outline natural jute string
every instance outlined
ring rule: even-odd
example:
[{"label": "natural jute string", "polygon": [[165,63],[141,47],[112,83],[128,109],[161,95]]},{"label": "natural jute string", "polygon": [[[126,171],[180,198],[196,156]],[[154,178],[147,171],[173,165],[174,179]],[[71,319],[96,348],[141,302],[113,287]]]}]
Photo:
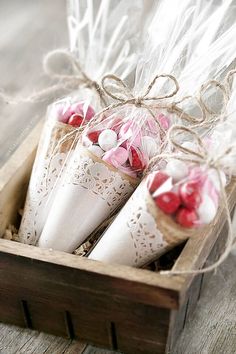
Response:
[{"label": "natural jute string", "polygon": [[[85,87],[93,89],[99,96],[104,106],[108,105],[105,100],[103,91],[99,84],[95,81],[89,78],[87,74],[83,71],[79,62],[74,56],[73,54],[65,50],[60,49],[56,49],[46,54],[43,61],[43,69],[46,74],[52,79],[56,79],[58,82],[27,97],[18,98],[14,99],[3,92],[0,92],[0,100],[7,104],[29,103],[40,102],[47,100],[49,95],[51,95],[62,90],[66,90],[70,92],[74,91],[81,87]],[[62,56],[67,60],[67,64],[70,65],[73,70],[73,74],[64,74],[60,72],[56,71],[56,64]]]},{"label": "natural jute string", "polygon": [[[186,155],[170,154],[160,154],[159,158],[172,158],[180,160],[189,162],[195,164],[200,164],[206,166],[206,168],[212,168],[216,170],[219,179],[222,204],[223,210],[225,211],[227,224],[228,224],[228,235],[224,252],[216,262],[210,266],[206,267],[202,269],[192,270],[179,270],[161,271],[160,274],[166,275],[195,274],[200,274],[212,271],[216,269],[227,257],[231,251],[233,247],[234,240],[230,212],[226,193],[223,185],[222,178],[220,173],[223,168],[222,164],[222,160],[225,156],[229,156],[236,153],[236,144],[233,144],[225,149],[222,153],[215,157],[210,157],[208,152],[204,145],[204,143],[201,138],[196,132],[191,129],[184,126],[178,125],[171,127],[168,133],[168,142],[178,151],[183,153]],[[182,146],[176,139],[177,136],[184,133],[191,134],[191,141],[195,141],[198,148],[195,150],[188,148]]]}]

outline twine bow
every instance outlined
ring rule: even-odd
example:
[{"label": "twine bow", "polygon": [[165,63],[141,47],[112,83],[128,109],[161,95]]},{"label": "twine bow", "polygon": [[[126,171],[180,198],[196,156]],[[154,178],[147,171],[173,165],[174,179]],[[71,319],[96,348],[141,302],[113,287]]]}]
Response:
[{"label": "twine bow", "polygon": [[[235,71],[236,70],[232,70],[228,74],[224,82],[222,83],[216,80],[211,80],[203,84],[196,96],[186,96],[177,101],[171,100],[178,92],[180,88],[177,80],[173,75],[165,74],[156,75],[142,95],[136,97],[123,80],[115,75],[110,74],[103,77],[101,84],[103,91],[116,102],[110,105],[97,114],[98,115],[107,111],[113,109],[130,104],[138,107],[142,107],[147,109],[151,115],[155,118],[153,111],[155,109],[166,109],[169,113],[173,113],[183,120],[186,121],[195,127],[200,126],[207,126],[217,122],[216,115],[206,103],[204,99],[204,95],[209,88],[219,89],[223,96],[223,110],[225,110],[230,94],[230,80]],[[163,78],[167,80],[173,87],[168,93],[161,95],[150,95],[152,88]],[[182,107],[181,109],[180,104],[188,100],[194,100],[196,103],[196,107],[200,110],[201,114],[199,118],[187,112]],[[161,131],[164,135],[165,132],[157,120],[156,120],[159,125]],[[123,94],[121,96],[117,91],[117,90]],[[213,118],[209,119],[210,114]]]},{"label": "twine bow", "polygon": [[[78,60],[74,56],[73,54],[65,50],[57,49],[46,54],[43,61],[43,70],[51,79],[55,79],[59,82],[35,93],[27,97],[23,98],[15,99],[7,95],[3,92],[0,92],[0,100],[8,104],[12,104],[25,103],[29,102],[31,103],[44,101],[44,100],[48,99],[48,96],[60,91],[65,90],[71,92],[78,89],[80,87],[85,87],[93,89],[99,96],[104,106],[108,105],[105,100],[103,91],[99,84],[95,81],[89,78],[87,74],[83,71]],[[67,70],[70,69],[71,73],[64,74],[61,67],[64,61],[64,64],[66,64]],[[60,68],[57,70],[58,63],[60,64]]]},{"label": "twine bow", "polygon": [[[230,213],[227,196],[225,190],[222,179],[221,172],[223,169],[223,165],[222,161],[224,157],[229,156],[232,154],[235,155],[236,151],[236,144],[233,144],[228,147],[217,156],[213,157],[209,155],[208,151],[204,145],[204,143],[200,136],[194,131],[192,129],[182,126],[175,126],[171,127],[168,133],[168,137],[169,143],[179,152],[183,152],[184,154],[162,154],[162,158],[172,158],[196,164],[204,165],[208,168],[212,168],[216,170],[219,181],[220,187],[222,206],[225,213],[228,226],[228,236],[224,252],[222,254],[218,260],[215,263],[208,267],[198,270],[161,271],[160,273],[165,275],[194,274],[200,274],[208,272],[214,270],[226,259],[233,247],[234,241],[231,218]],[[196,142],[196,149],[187,148],[183,146],[178,142],[177,137],[181,134],[185,134],[189,134],[191,141]]]}]

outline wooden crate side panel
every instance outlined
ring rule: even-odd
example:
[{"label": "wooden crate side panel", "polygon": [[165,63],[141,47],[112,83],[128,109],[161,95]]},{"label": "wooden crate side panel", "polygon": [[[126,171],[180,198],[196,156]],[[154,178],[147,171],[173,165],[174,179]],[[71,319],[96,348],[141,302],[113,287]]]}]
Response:
[{"label": "wooden crate side panel", "polygon": [[[207,232],[201,232],[188,240],[179,257],[176,261],[173,268],[174,271],[182,271],[194,269],[199,269],[203,267],[209,256],[218,239],[222,239],[222,235],[224,234],[225,214],[223,205],[221,205],[220,209],[216,218],[212,224],[207,228]],[[227,192],[229,208],[232,212],[235,206],[236,194],[236,181],[234,178],[233,181],[228,185],[226,190]],[[185,298],[185,294],[193,281],[194,275],[181,275],[179,281],[181,283],[180,298],[181,303],[181,297]],[[224,243],[220,246],[222,247],[225,242],[224,236],[222,242]]]},{"label": "wooden crate side panel", "polygon": [[17,150],[13,154],[3,167],[0,170],[0,237],[2,237],[8,224],[17,224],[17,213],[19,209],[23,207],[31,171],[42,125],[41,121],[33,130]]},{"label": "wooden crate side panel", "polygon": [[17,297],[13,296],[12,292],[2,291],[2,289],[1,288],[0,295],[0,322],[12,324],[22,327],[25,327],[26,325],[21,304],[21,302]]},{"label": "wooden crate side panel", "polygon": [[[17,324],[59,335],[75,338],[112,349],[134,348],[139,343],[143,342],[144,349],[150,347],[150,352],[154,346],[161,347],[165,346],[169,321],[169,310],[145,304],[138,302],[134,295],[132,299],[117,294],[117,289],[110,284],[109,292],[101,293],[96,291],[97,283],[92,290],[91,286],[86,288],[84,282],[80,285],[79,276],[74,278],[77,284],[68,283],[60,277],[64,269],[57,267],[44,269],[46,264],[34,261],[30,262],[23,258],[1,254],[0,264],[6,266],[0,268],[0,293],[8,293],[10,303],[14,303],[15,312],[8,318],[4,312],[4,301],[0,305],[0,320],[13,323],[14,315],[17,315]],[[43,277],[46,270],[53,277]],[[65,271],[74,273],[70,268]],[[128,334],[130,328],[130,337]]]},{"label": "wooden crate side panel", "polygon": [[200,297],[200,295],[202,284],[203,275],[201,274],[194,277],[190,287],[185,295],[183,303],[179,310],[172,310],[171,313],[170,319],[169,334],[166,349],[166,353],[171,354],[174,349],[176,343],[189,318],[197,307],[197,303]]},{"label": "wooden crate side panel", "polygon": [[88,291],[95,292],[104,296],[111,292],[117,297],[126,298],[132,302],[134,298],[138,302],[165,308],[178,308],[179,291],[178,290],[178,282],[171,279],[164,279],[153,272],[124,266],[119,266],[101,263],[65,253],[40,249],[36,247],[29,246],[6,240],[0,240],[0,271],[5,269],[10,277],[15,277],[15,269],[19,269],[20,276],[25,273],[24,281],[27,287],[32,288],[33,284],[38,285],[38,290],[55,292],[60,290],[60,284],[64,284],[68,286],[72,289],[78,287],[86,289]]},{"label": "wooden crate side panel", "polygon": [[[133,354],[150,354],[154,353],[157,354],[163,354],[165,350],[167,340],[169,325],[169,320],[166,324],[160,323],[157,318],[148,324],[144,317],[143,323],[137,324],[130,324],[126,323],[121,325],[120,323],[116,324],[116,339],[117,347],[121,352]],[[157,312],[154,312],[154,316],[157,316]]]},{"label": "wooden crate side panel", "polygon": [[[209,280],[213,273],[209,272],[201,275],[195,276],[193,281],[189,289],[185,294],[185,298],[183,304],[179,310],[173,310],[171,316],[171,322],[169,335],[167,349],[166,353],[171,353],[172,348],[174,348],[175,343],[184,327],[186,322],[190,319],[196,309],[197,312],[197,303],[200,298],[203,291],[205,287],[207,287]],[[227,224],[223,224],[223,225],[218,232],[220,231],[219,237],[216,232],[216,241],[205,263],[205,266],[208,266],[217,260],[222,252],[226,243],[228,228]]]}]

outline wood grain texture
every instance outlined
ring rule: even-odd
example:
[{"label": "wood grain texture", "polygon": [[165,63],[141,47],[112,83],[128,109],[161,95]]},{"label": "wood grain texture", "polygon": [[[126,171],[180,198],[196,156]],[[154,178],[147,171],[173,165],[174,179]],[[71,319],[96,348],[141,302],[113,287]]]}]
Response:
[{"label": "wood grain texture", "polygon": [[[201,281],[200,277],[195,277],[194,283],[190,283],[188,277],[175,277],[161,276],[154,272],[122,266],[104,264],[65,253],[42,249],[5,240],[0,240],[0,317],[2,321],[48,332],[63,336],[73,337],[99,345],[114,349],[118,348],[126,353],[151,353],[162,354],[165,349],[169,329],[170,309],[177,309],[179,304],[179,292],[186,298],[186,291],[188,295],[187,306],[180,310],[183,314],[182,319],[185,324],[185,319],[195,306],[199,294]],[[198,264],[206,259],[218,233],[209,229],[204,235],[204,239],[196,237],[194,247],[190,248],[187,243],[176,264],[191,268]],[[10,172],[9,178],[10,188],[8,188],[7,177],[3,174],[3,186],[2,195],[6,195],[4,202],[6,206],[13,200],[11,192],[8,199],[8,189],[21,189],[21,183],[25,185],[25,175],[21,176],[20,170],[25,171],[30,168],[27,159],[20,164],[12,158],[5,166],[10,165],[8,169],[2,168]],[[28,147],[29,151],[25,150],[26,157],[32,155],[31,136],[29,145],[25,142],[23,146]],[[222,223],[222,216],[220,215],[214,226],[220,231]],[[231,186],[231,196],[235,193],[235,186]],[[181,324],[175,321],[173,330]],[[15,278],[15,269],[18,269],[18,276]],[[22,146],[14,154],[22,150]],[[187,280],[188,288],[184,285]],[[204,250],[204,257],[200,254]],[[17,203],[15,213],[19,206]],[[4,204],[2,213],[4,216]],[[197,255],[191,258],[191,254]],[[10,310],[9,314],[6,309]]]},{"label": "wood grain texture", "polygon": [[86,346],[85,344],[75,341],[70,341],[62,338],[49,335],[41,333],[34,331],[26,330],[12,326],[7,326],[0,323],[0,353],[3,354],[27,354],[39,354],[43,353],[52,354],[78,354],[82,353]]}]

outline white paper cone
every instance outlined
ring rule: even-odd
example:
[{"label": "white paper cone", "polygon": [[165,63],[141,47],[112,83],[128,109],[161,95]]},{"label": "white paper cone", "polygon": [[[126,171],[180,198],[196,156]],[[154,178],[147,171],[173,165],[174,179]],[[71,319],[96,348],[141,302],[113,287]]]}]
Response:
[{"label": "white paper cone", "polygon": [[159,249],[163,253],[167,245],[162,234],[158,229],[154,218],[147,209],[147,203],[148,191],[144,182],[142,182],[102,237],[91,253],[88,258],[101,261],[138,267],[146,263],[156,255]]},{"label": "white paper cone", "polygon": [[119,172],[119,171],[98,158],[83,147],[79,147],[75,153],[76,157],[71,159],[67,175],[64,181],[59,188],[39,241],[39,246],[45,248],[51,248],[71,253],[108,217],[119,205],[129,197],[135,188],[136,180]]},{"label": "white paper cone", "polygon": [[55,185],[64,165],[67,156],[72,144],[74,137],[73,137],[60,146],[54,154],[53,151],[62,137],[73,129],[71,126],[56,122],[51,123],[47,122],[44,129],[33,168],[29,185],[22,219],[19,231],[19,238],[21,242],[34,245],[36,244],[41,233],[51,206],[53,202],[56,191]]}]

